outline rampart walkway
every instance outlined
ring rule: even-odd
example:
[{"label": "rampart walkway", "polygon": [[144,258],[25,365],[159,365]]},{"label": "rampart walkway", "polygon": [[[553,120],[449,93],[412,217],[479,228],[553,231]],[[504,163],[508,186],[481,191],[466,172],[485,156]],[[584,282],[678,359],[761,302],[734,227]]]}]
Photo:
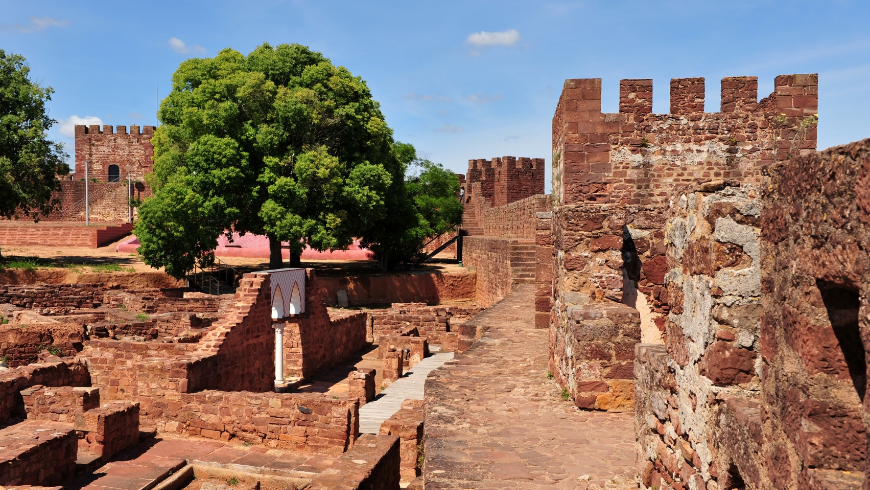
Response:
[{"label": "rampart walkway", "polygon": [[468,350],[432,373],[426,383],[425,468],[426,490],[441,488],[589,488],[637,488],[634,479],[635,445],[632,413],[610,413],[578,411],[570,401],[564,401],[557,385],[547,377],[548,331],[534,329],[534,285],[520,287],[504,300],[468,322],[489,327],[488,332]]}]

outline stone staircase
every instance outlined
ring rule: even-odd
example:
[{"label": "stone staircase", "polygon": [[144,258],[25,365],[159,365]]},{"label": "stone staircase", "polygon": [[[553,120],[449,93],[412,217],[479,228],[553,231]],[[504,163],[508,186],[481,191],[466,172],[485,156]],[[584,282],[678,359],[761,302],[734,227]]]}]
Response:
[{"label": "stone staircase", "polygon": [[536,262],[536,246],[534,241],[530,240],[522,240],[511,243],[510,258],[512,280],[512,284],[535,284]]},{"label": "stone staircase", "polygon": [[470,204],[464,207],[461,229],[464,230],[467,236],[480,236],[484,235],[484,228],[480,218],[477,214],[478,207]]}]

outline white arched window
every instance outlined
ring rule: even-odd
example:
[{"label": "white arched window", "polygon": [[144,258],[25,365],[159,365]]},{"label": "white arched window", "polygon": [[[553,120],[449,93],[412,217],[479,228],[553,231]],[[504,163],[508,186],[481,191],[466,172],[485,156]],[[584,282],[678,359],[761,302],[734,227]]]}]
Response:
[{"label": "white arched window", "polygon": [[298,283],[295,282],[293,288],[290,299],[289,314],[297,314],[302,312],[302,303],[301,296],[299,288]]},{"label": "white arched window", "polygon": [[282,292],[279,285],[276,289],[272,299],[272,319],[276,319],[283,318],[286,316],[284,312],[284,302]]}]

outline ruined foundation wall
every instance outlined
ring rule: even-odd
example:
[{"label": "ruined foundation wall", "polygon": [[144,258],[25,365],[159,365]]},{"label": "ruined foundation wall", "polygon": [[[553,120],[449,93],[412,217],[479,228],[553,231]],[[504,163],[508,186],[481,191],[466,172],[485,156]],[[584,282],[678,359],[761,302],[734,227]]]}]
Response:
[{"label": "ruined foundation wall", "polygon": [[306,272],[306,285],[305,290],[306,311],[284,321],[284,356],[285,376],[309,378],[318,372],[344,362],[366,345],[366,330],[368,318],[365,312],[357,312],[332,319],[318,291],[320,287],[314,271],[310,268]]},{"label": "ruined foundation wall", "polygon": [[25,416],[24,402],[20,395],[20,391],[35,385],[54,387],[65,386],[82,387],[91,385],[91,378],[84,361],[63,361],[30,365],[11,369],[0,373],[0,423],[14,416]]},{"label": "ruined foundation wall", "polygon": [[288,449],[296,451],[338,455],[347,450],[359,436],[358,421],[358,400],[354,398],[338,398],[319,394],[204,391],[197,393],[183,394],[176,400],[168,402],[157,423],[158,432],[201,437],[225,441],[235,439],[254,444],[263,444],[271,448]]}]

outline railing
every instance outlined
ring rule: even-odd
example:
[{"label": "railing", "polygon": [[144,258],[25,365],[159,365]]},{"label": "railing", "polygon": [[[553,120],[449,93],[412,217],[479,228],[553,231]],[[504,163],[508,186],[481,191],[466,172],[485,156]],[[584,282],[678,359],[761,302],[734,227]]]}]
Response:
[{"label": "railing", "polygon": [[239,275],[235,269],[219,259],[215,257],[214,265],[204,268],[194,265],[193,270],[187,275],[188,286],[208,294],[217,295],[234,292],[236,287],[236,281]]}]

